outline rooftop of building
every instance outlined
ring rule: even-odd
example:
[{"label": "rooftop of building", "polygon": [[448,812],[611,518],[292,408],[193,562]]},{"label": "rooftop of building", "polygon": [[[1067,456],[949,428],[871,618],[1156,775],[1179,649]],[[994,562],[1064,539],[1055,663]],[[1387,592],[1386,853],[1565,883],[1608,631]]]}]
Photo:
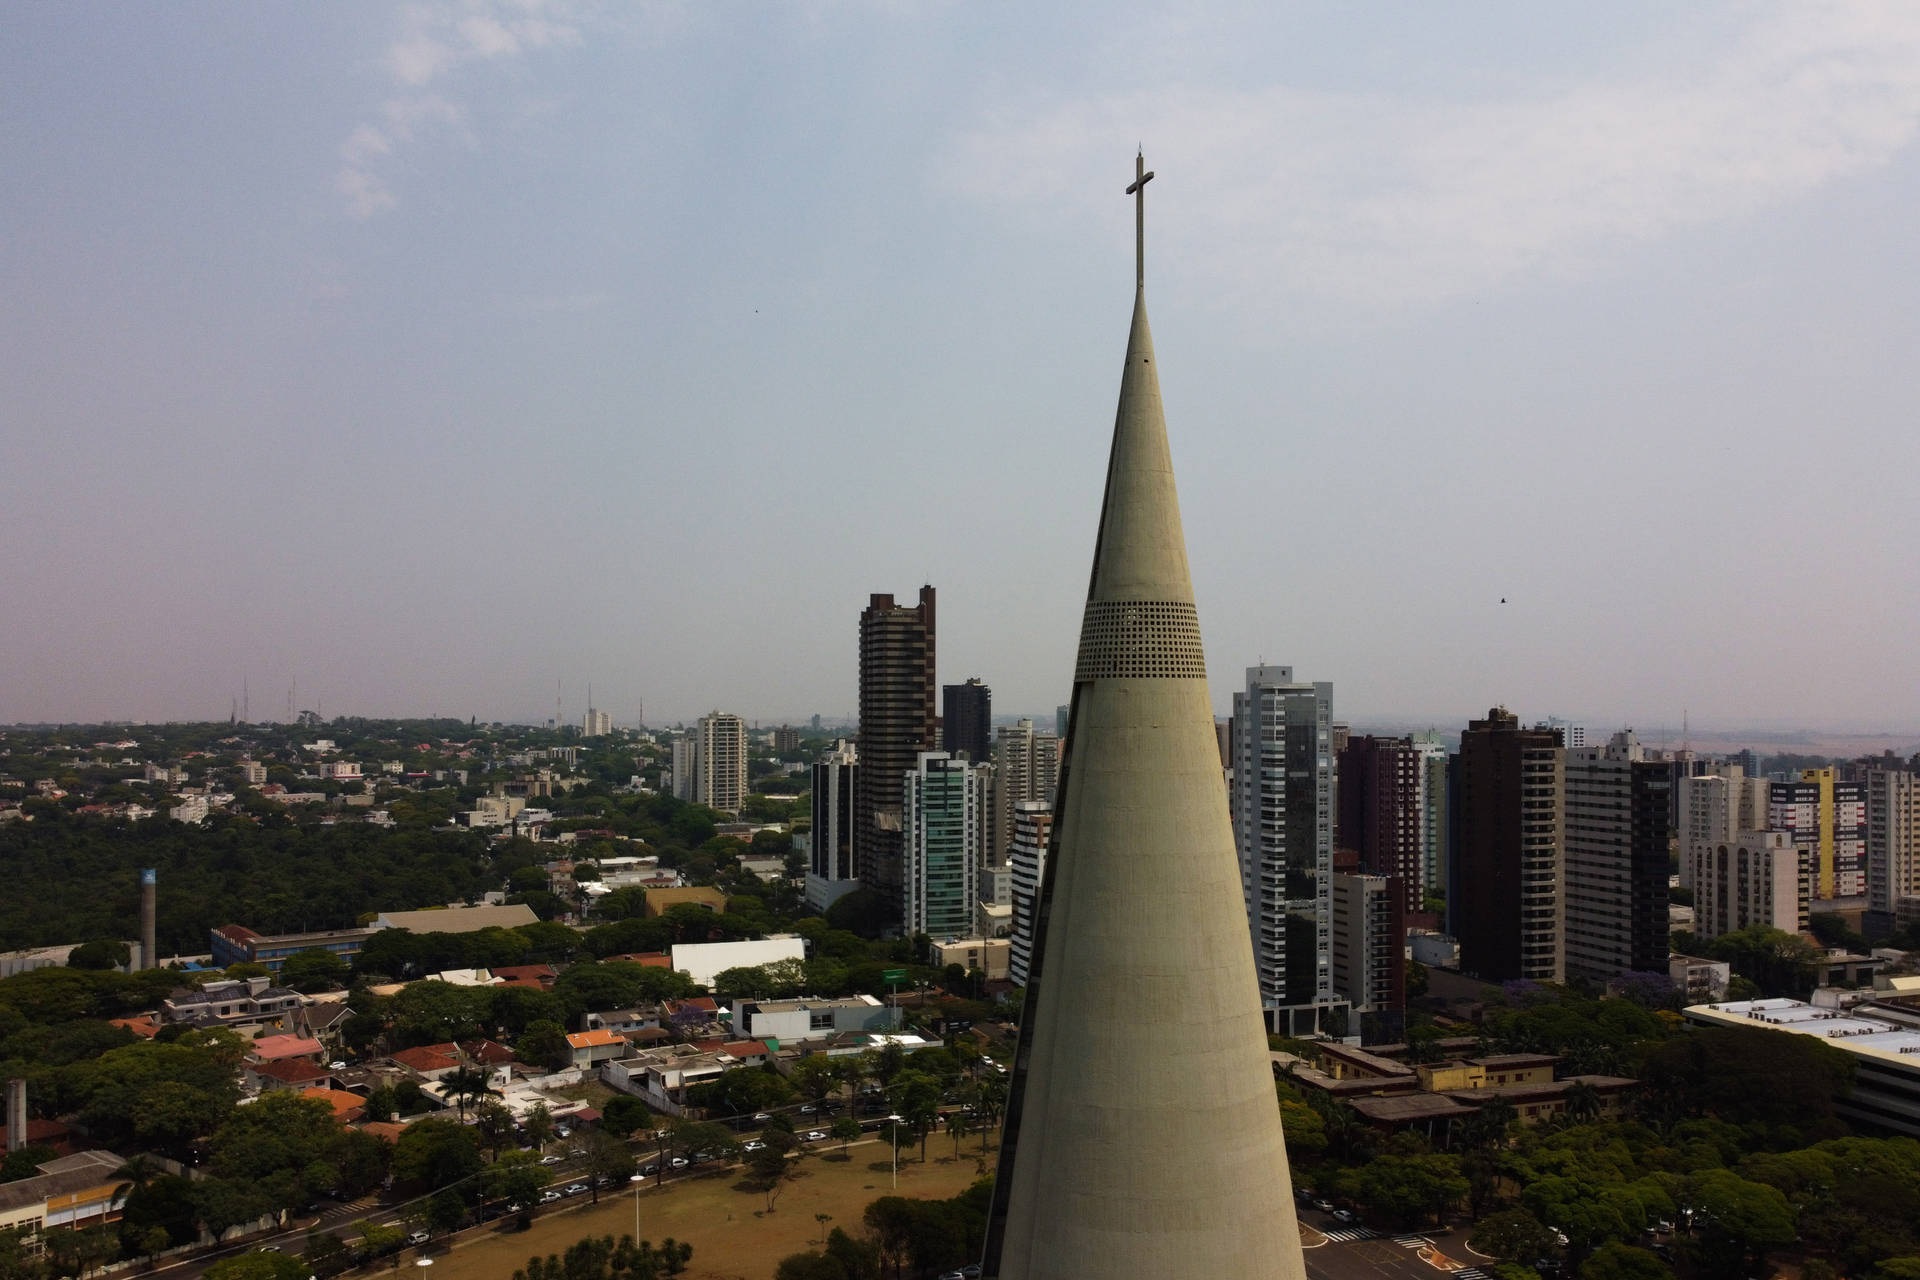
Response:
[{"label": "rooftop of building", "polygon": [[422,910],[381,912],[375,922],[375,928],[399,928],[418,933],[458,933],[473,932],[488,928],[511,928],[537,923],[538,919],[532,909],[524,904],[461,906]]},{"label": "rooftop of building", "polygon": [[852,1008],[873,1009],[882,1007],[880,1001],[875,997],[865,994],[835,998],[807,997],[777,1000],[748,1000],[740,1002],[744,1007],[761,1014],[768,1014]]},{"label": "rooftop of building", "polygon": [[1786,997],[1688,1006],[1683,1013],[1695,1021],[1724,1026],[1755,1026],[1821,1038],[1832,1046],[1860,1056],[1884,1060],[1908,1072],[1920,1073],[1920,1032],[1888,1019],[1877,1017],[1868,1009],[1843,1010],[1816,1006]]}]

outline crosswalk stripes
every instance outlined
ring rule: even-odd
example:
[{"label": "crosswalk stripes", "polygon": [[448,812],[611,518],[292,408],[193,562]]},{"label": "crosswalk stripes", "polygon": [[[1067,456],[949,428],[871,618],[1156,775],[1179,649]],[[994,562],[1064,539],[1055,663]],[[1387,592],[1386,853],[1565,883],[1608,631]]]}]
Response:
[{"label": "crosswalk stripes", "polygon": [[1425,1247],[1431,1243],[1426,1237],[1417,1235],[1402,1235],[1393,1237],[1393,1243],[1409,1249],[1417,1249]]},{"label": "crosswalk stripes", "polygon": [[1451,1273],[1453,1280],[1490,1280],[1486,1273],[1477,1267],[1465,1267]]},{"label": "crosswalk stripes", "polygon": [[1377,1237],[1377,1233],[1364,1227],[1331,1230],[1323,1233],[1326,1239],[1331,1242],[1347,1242],[1372,1239]]}]

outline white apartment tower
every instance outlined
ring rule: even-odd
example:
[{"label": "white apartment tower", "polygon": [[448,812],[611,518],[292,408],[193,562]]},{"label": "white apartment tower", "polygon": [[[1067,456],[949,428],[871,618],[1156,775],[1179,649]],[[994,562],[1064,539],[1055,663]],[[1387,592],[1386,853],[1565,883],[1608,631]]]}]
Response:
[{"label": "white apartment tower", "polygon": [[1051,732],[1036,729],[1032,720],[1022,718],[1013,725],[999,728],[993,748],[993,821],[986,863],[993,867],[1005,862],[1013,835],[1014,815],[1018,805],[1035,801],[1053,804],[1059,771],[1059,739]]},{"label": "white apartment tower", "polygon": [[1405,929],[1401,898],[1396,898],[1392,882],[1386,876],[1335,872],[1332,877],[1332,948],[1334,989],[1359,1013],[1395,1011],[1404,1009]]},{"label": "white apartment tower", "polygon": [[1433,738],[1416,738],[1412,740],[1419,768],[1417,802],[1419,811],[1422,883],[1429,892],[1443,891],[1447,883],[1448,783],[1449,754],[1443,744]]},{"label": "white apartment tower", "polygon": [[694,802],[726,814],[737,814],[743,806],[746,793],[746,728],[744,720],[737,715],[715,711],[701,718],[698,724],[698,758],[694,788]]},{"label": "white apartment tower", "polygon": [[1795,844],[1789,832],[1748,830],[1737,833],[1736,838],[1719,843],[1690,845],[1687,855],[1695,897],[1695,933],[1703,939],[1760,925],[1792,933],[1806,929],[1814,878],[1813,855]]},{"label": "white apartment tower", "polygon": [[1034,941],[1034,925],[1053,819],[1051,803],[1042,801],[1022,801],[1015,805],[1012,816],[1013,830],[1009,850],[1011,894],[1010,977],[1017,985],[1025,986],[1028,980]]},{"label": "white apartment tower", "polygon": [[673,796],[684,802],[691,803],[695,801],[697,778],[699,770],[699,739],[696,733],[682,733],[671,740],[670,747],[670,764]]},{"label": "white apartment tower", "polygon": [[1245,689],[1234,694],[1232,815],[1257,975],[1270,1027],[1280,1034],[1312,1035],[1320,1031],[1321,1013],[1335,1002],[1331,952],[1331,886],[1334,810],[1331,683],[1295,682],[1291,667],[1263,665],[1247,668]]},{"label": "white apartment tower", "polygon": [[1907,770],[1871,769],[1865,776],[1867,823],[1867,889],[1869,910],[1891,914],[1902,920],[1920,915],[1920,775]]},{"label": "white apartment tower", "polygon": [[1676,780],[1677,836],[1681,853],[1681,885],[1691,888],[1692,850],[1736,841],[1741,832],[1767,829],[1769,788],[1766,780],[1746,776],[1741,764],[1724,763],[1713,765],[1711,773],[1679,776]]}]

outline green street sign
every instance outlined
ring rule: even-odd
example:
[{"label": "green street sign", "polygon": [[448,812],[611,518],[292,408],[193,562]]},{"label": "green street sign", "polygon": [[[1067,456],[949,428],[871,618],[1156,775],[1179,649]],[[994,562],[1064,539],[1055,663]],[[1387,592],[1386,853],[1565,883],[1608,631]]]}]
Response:
[{"label": "green street sign", "polygon": [[906,981],[906,971],[902,969],[888,969],[883,972],[883,980],[889,984],[900,984]]}]

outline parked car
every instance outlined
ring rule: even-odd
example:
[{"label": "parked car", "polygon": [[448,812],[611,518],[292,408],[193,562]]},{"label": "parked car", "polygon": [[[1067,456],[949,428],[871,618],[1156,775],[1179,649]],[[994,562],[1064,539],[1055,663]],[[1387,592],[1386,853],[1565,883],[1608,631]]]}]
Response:
[{"label": "parked car", "polygon": [[563,1162],[563,1157],[557,1154],[552,1154],[541,1157],[539,1163],[544,1166],[548,1166],[557,1165]]},{"label": "parked car", "polygon": [[824,1130],[809,1130],[804,1136],[804,1140],[809,1142],[825,1140],[829,1136]]},{"label": "parked car", "polygon": [[571,1196],[581,1194],[587,1192],[589,1188],[588,1184],[584,1182],[575,1182],[567,1185],[563,1190],[563,1194]]},{"label": "parked car", "polygon": [[754,1152],[765,1148],[767,1144],[763,1141],[757,1140],[751,1140],[743,1144],[742,1148],[743,1152]]},{"label": "parked car", "polygon": [[1359,1222],[1357,1215],[1347,1209],[1335,1209],[1332,1214],[1333,1218],[1340,1223],[1350,1225]]},{"label": "parked car", "polygon": [[557,1202],[562,1198],[562,1194],[558,1190],[548,1189],[541,1194],[540,1202],[544,1204]]},{"label": "parked car", "polygon": [[427,1243],[430,1237],[428,1232],[424,1230],[413,1230],[407,1237],[407,1244],[417,1246]]}]

